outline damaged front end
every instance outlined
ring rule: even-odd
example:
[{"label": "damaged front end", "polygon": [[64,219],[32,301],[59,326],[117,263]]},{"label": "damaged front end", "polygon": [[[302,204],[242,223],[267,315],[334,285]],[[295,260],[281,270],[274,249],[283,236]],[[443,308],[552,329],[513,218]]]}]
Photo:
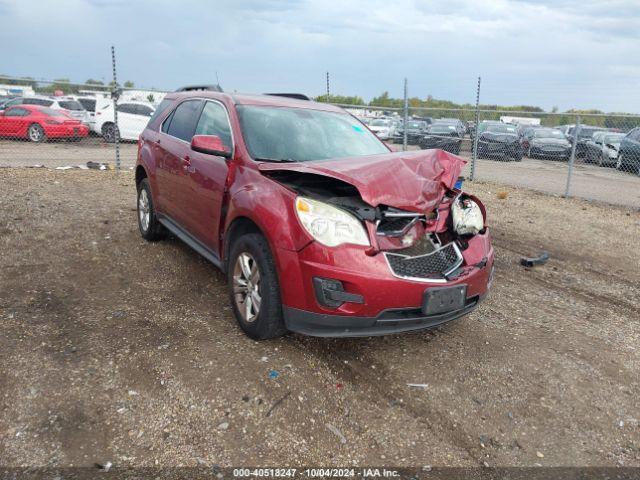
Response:
[{"label": "damaged front end", "polygon": [[[383,255],[390,271],[395,277],[407,280],[424,282],[445,283],[461,275],[471,264],[465,261],[465,251],[469,249],[469,242],[476,234],[485,232],[484,209],[477,199],[452,187],[443,186],[441,198],[434,208],[423,212],[407,210],[384,204],[372,205],[364,201],[358,189],[350,183],[328,176],[305,172],[279,170],[264,172],[271,178],[299,194],[296,206],[303,224],[312,237],[318,239],[319,231],[330,227],[320,223],[314,231],[314,224],[304,220],[300,213],[300,203],[307,209],[312,202],[329,205],[348,213],[363,227],[363,233],[349,232],[351,240],[343,242],[367,247],[365,253],[369,256]],[[358,229],[345,221],[340,228],[344,231]],[[337,246],[336,241],[319,240],[326,246]],[[472,260],[478,260],[476,254],[468,256]],[[366,240],[362,239],[366,231]]]}]

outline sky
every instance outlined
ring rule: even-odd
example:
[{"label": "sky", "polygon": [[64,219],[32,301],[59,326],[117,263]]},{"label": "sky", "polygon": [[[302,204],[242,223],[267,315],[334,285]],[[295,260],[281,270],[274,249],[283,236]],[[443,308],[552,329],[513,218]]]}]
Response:
[{"label": "sky", "polygon": [[111,81],[111,44],[117,49],[118,81],[131,80],[138,86],[172,90],[182,85],[216,82],[216,73],[224,90],[246,92],[300,92],[315,96],[326,92],[326,72],[330,71],[330,88],[332,94],[357,95],[369,100],[387,90],[392,97],[403,97],[403,79],[408,78],[409,95],[475,103],[477,76],[482,76],[481,104],[530,105],[563,110],[574,108],[640,113],[638,82],[640,75],[640,7],[637,0],[433,0],[341,0],[184,0],[0,0],[0,73],[46,79],[65,77],[82,83],[89,78]]}]

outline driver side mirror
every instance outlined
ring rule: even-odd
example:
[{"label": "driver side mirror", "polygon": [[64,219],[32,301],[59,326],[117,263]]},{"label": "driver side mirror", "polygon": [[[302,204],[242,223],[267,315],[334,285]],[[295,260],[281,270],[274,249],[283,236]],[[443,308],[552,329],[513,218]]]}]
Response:
[{"label": "driver side mirror", "polygon": [[218,156],[226,158],[231,158],[231,153],[224,145],[219,136],[213,135],[193,135],[191,142],[191,149],[197,152]]}]

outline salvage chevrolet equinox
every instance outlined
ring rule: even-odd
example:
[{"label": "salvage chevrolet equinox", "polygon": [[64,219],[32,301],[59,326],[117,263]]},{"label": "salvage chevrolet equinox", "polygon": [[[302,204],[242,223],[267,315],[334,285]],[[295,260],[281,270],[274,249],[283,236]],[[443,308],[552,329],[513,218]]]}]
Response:
[{"label": "salvage chevrolet equinox", "polygon": [[433,327],[471,312],[487,294],[492,279],[494,255],[483,203],[455,186],[465,161],[440,149],[394,153],[357,119],[338,107],[283,95],[242,95],[208,91],[190,91],[167,94],[139,138],[136,171],[138,226],[143,239],[155,242],[168,231],[227,273],[230,303],[241,330],[254,339],[272,338],[291,331],[309,335],[345,337],[387,334]]}]

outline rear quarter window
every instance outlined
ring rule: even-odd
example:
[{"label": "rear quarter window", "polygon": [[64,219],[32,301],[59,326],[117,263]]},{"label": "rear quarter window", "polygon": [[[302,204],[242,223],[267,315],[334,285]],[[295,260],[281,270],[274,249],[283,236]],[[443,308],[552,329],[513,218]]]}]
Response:
[{"label": "rear quarter window", "polygon": [[163,115],[169,108],[172,104],[174,100],[164,99],[158,106],[155,110],[149,121],[149,125],[155,125],[157,119]]},{"label": "rear quarter window", "polygon": [[84,108],[80,102],[75,100],[61,100],[57,102],[61,108],[68,110],[76,111],[80,111],[84,110]]}]

